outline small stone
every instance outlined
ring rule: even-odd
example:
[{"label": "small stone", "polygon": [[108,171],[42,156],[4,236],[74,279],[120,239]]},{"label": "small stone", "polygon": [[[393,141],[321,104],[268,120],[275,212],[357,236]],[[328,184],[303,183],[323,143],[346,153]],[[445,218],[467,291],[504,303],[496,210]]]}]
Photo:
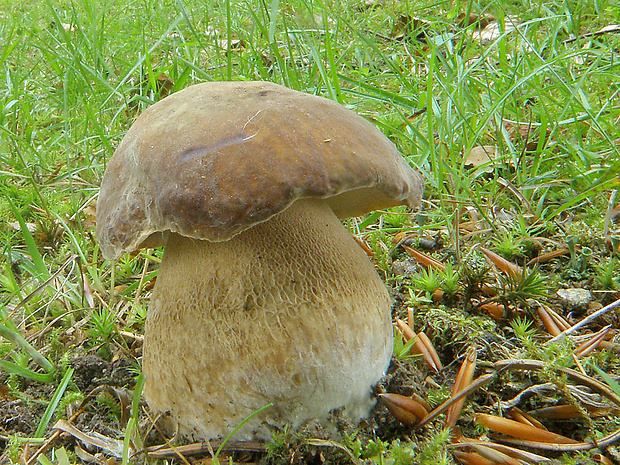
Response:
[{"label": "small stone", "polygon": [[592,300],[592,295],[589,290],[580,288],[570,288],[566,289],[561,289],[557,291],[557,295],[560,297],[562,305],[567,309],[571,311],[578,310],[585,310]]},{"label": "small stone", "polygon": [[393,261],[391,268],[392,272],[395,276],[399,276],[410,277],[416,274],[420,270],[420,266],[416,259],[410,258],[399,260]]}]

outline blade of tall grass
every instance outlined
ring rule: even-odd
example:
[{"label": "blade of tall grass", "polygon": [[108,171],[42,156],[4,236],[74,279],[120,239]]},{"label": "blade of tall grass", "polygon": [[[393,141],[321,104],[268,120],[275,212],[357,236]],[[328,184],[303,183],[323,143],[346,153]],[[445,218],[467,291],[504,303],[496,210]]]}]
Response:
[{"label": "blade of tall grass", "polygon": [[13,323],[8,320],[5,323],[0,321],[0,336],[3,337],[9,341],[16,347],[21,349],[28,354],[33,361],[47,372],[52,374],[54,371],[54,366],[22,336]]},{"label": "blade of tall grass", "polygon": [[74,372],[74,368],[68,368],[65,373],[48,404],[34,434],[35,438],[43,437],[44,433],[56,410],[60,401],[64,395],[72,378]]},{"label": "blade of tall grass", "polygon": [[50,273],[37,246],[35,241],[26,224],[20,212],[9,197],[5,196],[6,200],[19,224],[21,233],[28,250],[29,256],[35,267],[37,274],[36,278],[42,280],[46,280],[50,278]]}]

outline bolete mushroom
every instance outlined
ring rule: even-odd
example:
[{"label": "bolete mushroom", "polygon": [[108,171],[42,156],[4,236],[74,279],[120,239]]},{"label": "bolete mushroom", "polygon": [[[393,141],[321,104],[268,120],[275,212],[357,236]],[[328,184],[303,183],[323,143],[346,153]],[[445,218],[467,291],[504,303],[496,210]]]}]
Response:
[{"label": "bolete mushroom", "polygon": [[407,164],[391,142],[370,123],[335,102],[265,82],[220,82],[198,84],[169,96],[143,112],[128,131],[106,168],[97,205],[97,235],[103,255],[111,260],[143,246],[166,245],[147,315],[142,371],[146,374],[145,396],[152,410],[168,412],[187,437],[207,439],[225,436],[247,416],[269,403],[274,404],[239,430],[238,439],[268,439],[272,426],[299,425],[310,418],[324,418],[333,408],[342,407],[355,420],[368,413],[371,404],[370,389],[386,371],[393,347],[389,294],[371,262],[338,219],[401,204],[419,206],[422,186],[421,176]]}]

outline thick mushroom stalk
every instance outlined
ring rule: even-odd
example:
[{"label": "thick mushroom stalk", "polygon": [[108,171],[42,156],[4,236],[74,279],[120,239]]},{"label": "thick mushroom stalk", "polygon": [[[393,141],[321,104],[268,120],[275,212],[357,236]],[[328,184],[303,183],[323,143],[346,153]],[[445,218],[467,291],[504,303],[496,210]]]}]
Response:
[{"label": "thick mushroom stalk", "polygon": [[359,418],[367,413],[371,405],[370,388],[385,373],[392,350],[392,332],[390,320],[390,297],[372,264],[324,201],[307,199],[294,202],[288,209],[224,242],[211,242],[171,234],[161,265],[147,320],[143,367],[147,380],[145,394],[150,406],[157,410],[169,412],[184,434],[198,438],[223,437],[249,415],[270,402],[274,405],[239,431],[237,439],[270,438],[270,426],[298,425],[310,418],[324,418],[331,409],[343,406],[350,417]]}]

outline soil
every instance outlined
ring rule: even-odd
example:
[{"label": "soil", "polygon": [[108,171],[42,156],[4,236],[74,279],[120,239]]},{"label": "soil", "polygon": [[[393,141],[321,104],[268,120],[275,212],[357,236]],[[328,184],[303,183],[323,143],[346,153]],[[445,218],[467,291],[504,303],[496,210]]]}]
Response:
[{"label": "soil", "polygon": [[[339,411],[333,412],[327,425],[312,422],[297,431],[280,434],[274,444],[250,447],[232,442],[223,457],[230,455],[236,462],[274,465],[287,464],[351,464],[350,453],[340,446],[356,440],[363,447],[371,442],[399,440],[404,443],[420,443],[433,431],[439,431],[443,426],[443,416],[419,430],[402,424],[379,402],[372,411],[370,417],[359,424],[350,424]],[[58,415],[50,421],[45,437],[50,437],[52,427],[59,417],[67,418],[76,413],[81,402],[83,407],[72,423],[83,433],[94,433],[118,440],[123,439],[132,399],[140,347],[136,347],[135,354],[113,355],[108,360],[91,350],[69,361],[74,373],[69,391],[82,393],[74,401],[62,405]],[[474,342],[477,346],[478,360],[477,376],[494,362],[507,358],[520,346],[509,324],[504,322],[489,326],[465,338],[458,328],[442,325],[441,316],[433,318],[423,315],[424,321],[428,321],[426,331],[436,340],[447,341],[438,347],[440,360],[447,366],[437,374],[420,360],[393,358],[387,374],[374,388],[374,394],[391,393],[405,396],[418,395],[425,399],[431,391],[445,391],[449,395],[467,347]],[[14,461],[8,442],[9,436],[33,437],[48,401],[54,393],[55,383],[45,384],[8,376],[0,371],[0,464]],[[471,393],[462,417],[471,421],[472,412],[496,413],[500,401],[506,401],[539,384],[549,381],[535,372],[512,372],[503,374],[492,383]],[[592,429],[592,420],[577,420],[567,422],[545,422],[550,429],[582,441]],[[165,439],[160,436],[146,405],[142,405],[139,425],[145,446],[163,444]],[[525,396],[519,407],[531,409],[555,405],[559,400],[565,401],[565,395],[556,388],[547,395]],[[395,316],[406,319],[406,296],[394,292]],[[558,313],[563,313],[574,321],[593,309],[568,314],[559,300],[550,302]],[[611,313],[591,327],[594,332],[606,323],[618,327],[618,313]],[[78,442],[66,433],[54,442],[54,448],[64,444],[70,452]],[[473,421],[462,422],[469,437],[478,437]],[[192,463],[211,456],[205,450],[199,454],[187,456]],[[474,319],[476,310],[468,308],[467,321]],[[181,461],[170,456],[169,461]],[[97,448],[88,451],[93,455]],[[549,453],[553,457],[560,455]]]},{"label": "soil", "polygon": [[[33,437],[47,405],[54,394],[55,384],[41,383],[20,378],[10,378],[6,373],[0,372],[0,463],[10,463],[7,451],[9,436]],[[132,389],[135,382],[135,361],[127,358],[119,358],[111,362],[95,355],[86,355],[72,359],[69,364],[75,369],[72,380],[79,392],[86,394],[99,390],[103,393],[102,386],[111,389],[117,388]],[[74,425],[84,432],[94,432],[115,438],[121,438],[124,433],[119,421],[109,408],[94,400],[86,405],[85,411],[78,416]],[[45,437],[48,437],[55,422],[53,418],[45,432]],[[75,410],[76,403],[65,406],[65,413]]]},{"label": "soil", "polygon": [[[132,369],[136,361],[126,358],[120,358],[111,362],[91,353],[71,360],[70,364],[74,369],[73,384],[82,393],[100,393],[84,402],[85,408],[72,423],[85,434],[94,432],[114,439],[123,439],[124,426],[118,411],[130,404],[135,375]],[[370,417],[358,425],[348,422],[339,411],[333,411],[327,425],[311,422],[296,432],[286,434],[279,446],[270,453],[269,463],[305,464],[350,463],[347,453],[335,447],[308,446],[306,438],[341,442],[343,435],[355,435],[363,443],[379,438],[389,440],[399,437],[406,437],[411,428],[402,425],[382,406],[376,405]],[[54,385],[23,380],[21,386],[14,386],[21,395],[18,399],[12,392],[17,390],[8,388],[9,378],[6,374],[0,374],[0,446],[4,449],[0,463],[10,463],[7,449],[9,435],[32,437],[44,412],[47,401],[53,394]],[[412,364],[404,363],[394,359],[387,375],[376,387],[376,392],[395,392],[407,395],[413,391],[412,387],[420,384],[423,376]],[[234,451],[235,445],[233,441],[230,452],[236,461],[254,462],[265,459],[266,452]],[[153,431],[147,439],[147,445],[160,444],[163,439]],[[64,417],[75,411],[79,401],[65,407]],[[141,425],[150,424],[145,405]],[[74,441],[66,436],[62,442],[66,447]],[[123,401],[115,393],[125,390]],[[47,427],[46,438],[51,434],[51,427]]]}]

